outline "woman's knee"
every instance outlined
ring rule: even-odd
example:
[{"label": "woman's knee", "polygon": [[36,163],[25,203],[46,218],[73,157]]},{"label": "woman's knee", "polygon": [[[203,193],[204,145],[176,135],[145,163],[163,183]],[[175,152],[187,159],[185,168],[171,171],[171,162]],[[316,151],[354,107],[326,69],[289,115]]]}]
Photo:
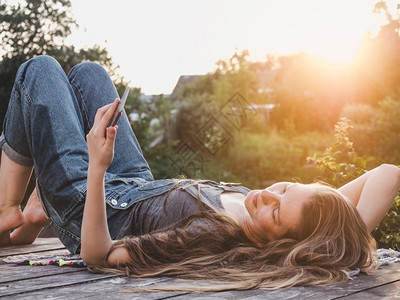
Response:
[{"label": "woman's knee", "polygon": [[53,77],[57,73],[63,73],[65,74],[57,60],[50,56],[45,55],[41,55],[30,59],[21,65],[19,69],[17,74],[17,78],[21,77],[24,79],[28,77],[29,78],[37,77],[42,79],[48,77]]},{"label": "woman's knee", "polygon": [[72,68],[69,73],[68,77],[71,82],[77,82],[86,84],[93,84],[97,85],[99,82],[103,82],[105,80],[111,80],[106,70],[100,64],[92,62],[82,62]]}]

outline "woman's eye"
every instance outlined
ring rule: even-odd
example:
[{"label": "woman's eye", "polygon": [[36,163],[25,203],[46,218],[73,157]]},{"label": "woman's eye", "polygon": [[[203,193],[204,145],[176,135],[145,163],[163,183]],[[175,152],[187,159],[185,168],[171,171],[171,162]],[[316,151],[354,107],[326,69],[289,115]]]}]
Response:
[{"label": "woman's eye", "polygon": [[273,219],[276,224],[277,222],[279,210],[279,205],[277,205],[275,209],[273,211]]}]

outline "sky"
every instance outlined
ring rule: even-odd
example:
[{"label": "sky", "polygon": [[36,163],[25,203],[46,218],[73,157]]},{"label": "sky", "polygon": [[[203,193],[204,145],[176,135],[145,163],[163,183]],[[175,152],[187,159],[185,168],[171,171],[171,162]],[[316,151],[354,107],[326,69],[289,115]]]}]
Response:
[{"label": "sky", "polygon": [[[349,61],[354,57],[363,37],[369,31],[374,35],[385,21],[383,14],[373,14],[373,8],[377,0],[212,0],[71,0],[73,12],[79,26],[68,39],[69,42],[81,47],[97,44],[106,47],[115,62],[120,65],[120,73],[134,86],[141,87],[144,93],[149,94],[171,93],[180,75],[205,74],[214,70],[217,60],[230,58],[236,51],[249,50],[251,60],[264,61],[267,54],[284,55],[304,51],[338,62]],[[387,0],[388,6],[395,7],[400,0]]]}]

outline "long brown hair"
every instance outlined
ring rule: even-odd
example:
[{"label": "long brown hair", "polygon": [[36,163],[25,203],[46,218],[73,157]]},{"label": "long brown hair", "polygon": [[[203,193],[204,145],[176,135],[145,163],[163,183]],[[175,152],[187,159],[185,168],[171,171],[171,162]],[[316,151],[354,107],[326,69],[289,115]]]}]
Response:
[{"label": "long brown hair", "polygon": [[[316,192],[303,208],[303,216],[299,229],[279,240],[256,244],[248,239],[238,223],[227,213],[206,209],[190,216],[166,230],[133,237],[126,237],[114,244],[109,253],[116,247],[125,247],[128,251],[132,262],[114,267],[105,267],[89,266],[90,271],[121,274],[134,277],[173,276],[188,279],[215,281],[214,285],[166,286],[158,286],[144,289],[147,291],[208,291],[212,292],[235,289],[240,290],[255,288],[268,289],[276,289],[298,285],[321,285],[345,282],[348,278],[346,272],[358,268],[368,273],[377,267],[375,254],[376,246],[356,208],[336,190],[327,186],[317,185]],[[132,291],[144,291],[136,289]]]}]

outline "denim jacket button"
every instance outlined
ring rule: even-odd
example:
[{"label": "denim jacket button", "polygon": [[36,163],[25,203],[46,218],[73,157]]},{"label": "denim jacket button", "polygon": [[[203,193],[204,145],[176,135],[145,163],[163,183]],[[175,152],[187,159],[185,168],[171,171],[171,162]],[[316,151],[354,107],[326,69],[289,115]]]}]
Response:
[{"label": "denim jacket button", "polygon": [[113,205],[117,205],[118,202],[116,201],[118,200],[112,199],[111,202]]},{"label": "denim jacket button", "polygon": [[127,203],[123,203],[119,206],[124,207],[128,206],[127,205]]}]

